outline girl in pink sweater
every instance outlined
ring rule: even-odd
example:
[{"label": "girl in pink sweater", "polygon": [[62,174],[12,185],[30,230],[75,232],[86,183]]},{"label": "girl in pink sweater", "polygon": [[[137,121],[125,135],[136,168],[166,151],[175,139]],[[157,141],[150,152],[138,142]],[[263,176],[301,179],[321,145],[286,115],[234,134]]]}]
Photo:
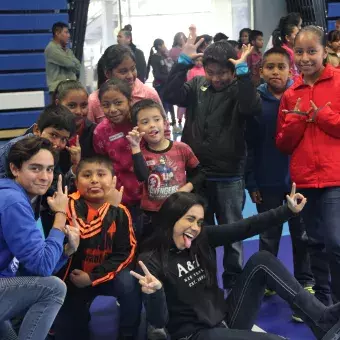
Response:
[{"label": "girl in pink sweater", "polygon": [[[127,82],[130,87],[132,92],[131,99],[131,105],[143,99],[153,99],[161,104],[161,101],[156,91],[152,88],[142,83],[137,77],[136,61],[134,55],[128,46],[112,45],[105,51],[103,64],[105,71],[106,79],[114,79],[112,78],[120,79]],[[105,117],[103,109],[101,108],[97,90],[89,96],[88,105],[89,112],[88,113],[88,119],[96,123],[100,123]]]}]

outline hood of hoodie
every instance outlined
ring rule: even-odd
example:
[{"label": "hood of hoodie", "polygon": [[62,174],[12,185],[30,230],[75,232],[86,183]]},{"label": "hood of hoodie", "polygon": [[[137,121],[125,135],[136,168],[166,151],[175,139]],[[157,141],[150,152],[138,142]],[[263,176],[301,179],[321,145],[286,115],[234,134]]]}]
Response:
[{"label": "hood of hoodie", "polygon": [[[266,83],[259,85],[257,89],[262,99],[275,101],[279,101],[281,100],[277,98],[269,91],[267,82]],[[287,83],[286,88],[287,89],[294,83],[292,79],[289,79]]]},{"label": "hood of hoodie", "polygon": [[[0,193],[6,197],[6,200],[0,200],[0,209],[3,208],[17,201],[16,197],[16,201],[12,202],[13,196],[17,197],[17,195],[19,195],[26,198],[31,205],[31,201],[29,197],[23,187],[16,183],[14,180],[6,178],[2,178],[4,179],[0,179]],[[8,189],[8,193],[6,192]]]}]

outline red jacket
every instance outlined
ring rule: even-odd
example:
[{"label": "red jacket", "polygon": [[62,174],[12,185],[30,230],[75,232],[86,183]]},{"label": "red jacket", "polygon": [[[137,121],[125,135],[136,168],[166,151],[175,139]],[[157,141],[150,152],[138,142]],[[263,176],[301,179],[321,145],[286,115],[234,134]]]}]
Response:
[{"label": "red jacket", "polygon": [[[281,151],[291,155],[290,167],[291,177],[298,187],[303,188],[322,188],[327,187],[340,186],[340,70],[335,69],[331,66],[327,65],[317,82],[312,87],[308,85],[304,84],[302,76],[298,77],[295,83],[284,94],[281,100],[277,125],[276,145]],[[298,98],[301,98],[299,112],[293,112]],[[319,109],[317,110],[311,110],[311,99]],[[288,113],[283,111],[288,109]]]}]

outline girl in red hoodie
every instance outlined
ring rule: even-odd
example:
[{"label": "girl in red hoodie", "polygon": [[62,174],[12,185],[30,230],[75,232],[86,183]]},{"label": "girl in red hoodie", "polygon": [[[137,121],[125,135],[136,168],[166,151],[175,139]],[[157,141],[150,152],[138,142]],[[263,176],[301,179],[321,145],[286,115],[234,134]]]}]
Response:
[{"label": "girl in red hoodie", "polygon": [[[283,152],[291,154],[290,168],[292,180],[308,200],[303,216],[306,226],[307,233],[311,242],[311,264],[316,283],[314,289],[318,298],[327,305],[332,303],[330,291],[337,300],[340,301],[340,158],[340,71],[324,63],[327,56],[325,34],[320,28],[313,26],[307,26],[297,34],[294,45],[295,62],[301,74],[294,83],[284,94],[281,101],[277,125],[276,145]],[[329,283],[329,271],[331,275],[331,287]]]}]

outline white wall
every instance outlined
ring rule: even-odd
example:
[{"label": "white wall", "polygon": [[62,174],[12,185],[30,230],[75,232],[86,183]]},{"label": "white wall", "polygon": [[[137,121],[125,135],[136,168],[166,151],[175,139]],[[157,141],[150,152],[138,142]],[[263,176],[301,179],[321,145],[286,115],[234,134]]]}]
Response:
[{"label": "white wall", "polygon": [[280,17],[287,15],[286,0],[254,0],[254,27],[264,33],[265,46],[274,29],[275,29],[279,21]]}]

